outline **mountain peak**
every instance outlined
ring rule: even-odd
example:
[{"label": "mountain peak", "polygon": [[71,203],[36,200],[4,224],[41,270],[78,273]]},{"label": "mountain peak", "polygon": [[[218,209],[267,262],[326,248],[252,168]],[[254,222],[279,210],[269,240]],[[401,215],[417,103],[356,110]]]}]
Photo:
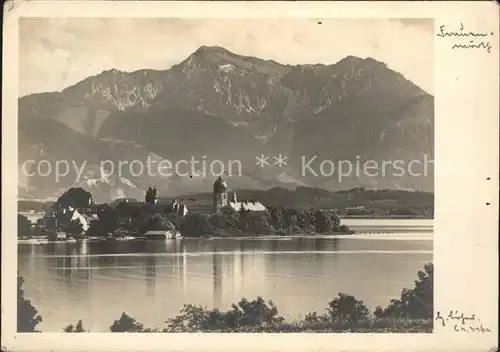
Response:
[{"label": "mountain peak", "polygon": [[114,74],[114,75],[118,74],[122,74],[126,73],[126,72],[119,70],[115,68],[111,68],[113,69],[103,70],[101,74]]},{"label": "mountain peak", "polygon": [[202,55],[219,54],[223,54],[228,55],[226,54],[233,55],[237,55],[233,53],[222,47],[218,46],[210,46],[202,45],[192,54],[195,56]]},{"label": "mountain peak", "polygon": [[362,58],[355,56],[350,55],[346,57],[337,62],[337,64],[341,64],[343,63],[353,65],[357,65],[364,61]]}]

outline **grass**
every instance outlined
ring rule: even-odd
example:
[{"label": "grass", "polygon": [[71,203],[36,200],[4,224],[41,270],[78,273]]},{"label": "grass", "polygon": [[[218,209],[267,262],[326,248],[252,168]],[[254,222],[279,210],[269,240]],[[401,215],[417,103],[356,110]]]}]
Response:
[{"label": "grass", "polygon": [[[216,333],[433,333],[433,319],[376,319],[374,320],[368,320],[360,321],[354,324],[350,323],[318,323],[308,324],[303,322],[284,322],[270,326],[244,326],[231,328],[190,330],[185,332]],[[156,328],[151,329],[147,329],[141,332],[157,332],[169,333],[169,331]]]},{"label": "grass", "polygon": [[285,322],[272,326],[242,327],[217,330],[202,331],[202,332],[221,333],[229,333],[233,332],[240,333],[433,333],[433,319],[418,320],[399,319],[378,319],[376,320],[367,320],[358,322],[354,324],[350,323],[319,323],[309,324],[298,322],[299,323]]},{"label": "grass", "polygon": [[286,322],[270,326],[245,326],[232,328],[214,329],[204,329],[188,332],[223,333],[433,333],[433,319],[377,319],[371,320],[360,321],[354,324],[350,323],[315,323],[313,324]]}]

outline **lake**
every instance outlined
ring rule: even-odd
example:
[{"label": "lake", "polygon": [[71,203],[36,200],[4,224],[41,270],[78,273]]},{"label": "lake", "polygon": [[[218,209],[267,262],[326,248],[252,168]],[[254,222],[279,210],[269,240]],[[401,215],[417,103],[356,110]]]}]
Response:
[{"label": "lake", "polygon": [[85,327],[93,331],[107,331],[112,322],[125,312],[149,327],[163,327],[166,319],[177,315],[184,304],[190,303],[226,309],[243,297],[254,299],[258,296],[274,301],[281,315],[291,319],[298,318],[311,311],[323,312],[331,299],[341,292],[353,295],[364,302],[372,310],[378,305],[386,306],[392,298],[397,298],[403,288],[412,288],[418,270],[433,259],[433,243],[432,220],[358,219],[345,219],[344,223],[356,231],[358,235],[256,239],[189,239],[160,242],[146,242],[134,241],[114,243],[101,242],[22,244],[18,246],[19,273],[25,278],[25,297],[30,299],[44,319],[38,327],[43,331],[56,332],[82,318]]}]

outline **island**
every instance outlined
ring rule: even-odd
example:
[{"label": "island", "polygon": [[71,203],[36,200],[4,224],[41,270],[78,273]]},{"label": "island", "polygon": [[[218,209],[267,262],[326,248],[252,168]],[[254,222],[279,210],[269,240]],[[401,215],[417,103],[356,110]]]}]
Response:
[{"label": "island", "polygon": [[[213,184],[213,192],[176,198],[159,197],[156,188],[150,187],[146,190],[144,200],[121,198],[108,203],[95,204],[90,192],[78,187],[67,190],[54,203],[41,206],[37,203],[23,204],[24,212],[18,215],[18,237],[23,241],[131,240],[230,237],[342,235],[355,233],[341,222],[341,218],[432,218],[433,198],[428,193],[387,190],[372,191],[361,188],[335,192],[301,186],[294,191],[276,188],[267,191],[241,190],[245,200],[240,200],[236,191],[230,191],[226,181],[220,176]],[[28,220],[29,210],[43,214],[33,223]]]}]

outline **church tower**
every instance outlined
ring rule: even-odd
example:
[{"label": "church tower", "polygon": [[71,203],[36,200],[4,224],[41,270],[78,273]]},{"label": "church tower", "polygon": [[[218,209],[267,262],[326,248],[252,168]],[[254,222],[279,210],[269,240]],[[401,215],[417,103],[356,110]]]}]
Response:
[{"label": "church tower", "polygon": [[215,182],[213,186],[213,212],[215,213],[220,212],[220,210],[224,207],[228,205],[227,185],[225,181],[223,180],[221,176],[219,176],[219,177]]}]

